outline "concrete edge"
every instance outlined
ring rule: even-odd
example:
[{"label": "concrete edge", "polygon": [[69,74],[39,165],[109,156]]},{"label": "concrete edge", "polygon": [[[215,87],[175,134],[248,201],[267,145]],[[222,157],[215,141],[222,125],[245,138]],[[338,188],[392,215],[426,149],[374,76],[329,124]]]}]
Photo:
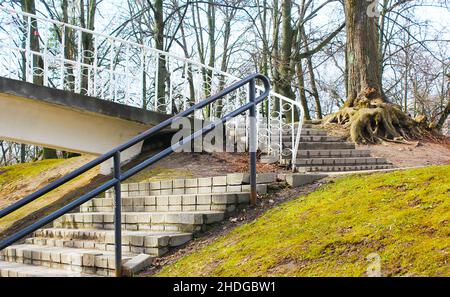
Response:
[{"label": "concrete edge", "polygon": [[118,103],[97,98],[78,94],[68,91],[60,90],[8,78],[0,77],[0,93],[24,98],[28,99],[66,107],[81,111],[95,113],[124,120],[136,122],[141,124],[154,126],[172,116]]},{"label": "concrete edge", "polygon": [[399,171],[406,170],[419,169],[434,166],[440,166],[438,165],[420,165],[422,166],[403,167],[399,167],[387,169],[368,170],[358,171],[338,172],[333,172],[327,174],[330,176],[350,175],[352,174],[366,174],[377,173]]},{"label": "concrete edge", "polygon": [[135,275],[139,272],[143,270],[153,264],[153,261],[155,257],[145,254],[139,254],[128,261],[124,263],[122,267],[124,276],[128,276],[131,277]]}]

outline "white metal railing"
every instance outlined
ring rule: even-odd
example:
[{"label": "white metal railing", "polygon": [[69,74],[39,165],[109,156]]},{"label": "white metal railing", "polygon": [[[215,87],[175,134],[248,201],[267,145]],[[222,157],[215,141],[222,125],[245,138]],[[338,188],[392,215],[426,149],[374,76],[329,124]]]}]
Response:
[{"label": "white metal railing", "polygon": [[[0,76],[42,84],[49,87],[70,91],[107,100],[169,114],[174,114],[184,110],[203,99],[208,95],[216,93],[226,86],[241,79],[233,75],[215,69],[192,60],[129,41],[54,20],[0,6],[0,47]],[[272,91],[263,108],[258,108],[258,143],[261,150],[274,157],[296,159],[304,113],[301,104]],[[235,109],[247,100],[247,90],[238,90],[223,101],[212,104],[209,113],[198,111],[195,116],[199,118],[214,117]],[[238,120],[228,125],[234,129],[244,126],[247,140],[248,122]],[[290,131],[290,141],[283,141],[283,131]],[[158,69],[165,67],[164,77]],[[292,143],[286,147],[285,142]]]}]

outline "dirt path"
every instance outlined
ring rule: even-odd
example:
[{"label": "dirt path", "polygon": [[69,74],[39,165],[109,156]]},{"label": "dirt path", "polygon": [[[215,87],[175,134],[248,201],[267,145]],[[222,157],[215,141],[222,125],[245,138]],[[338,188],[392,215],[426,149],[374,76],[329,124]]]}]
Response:
[{"label": "dirt path", "polygon": [[390,143],[386,145],[359,145],[358,149],[369,149],[374,157],[383,157],[398,167],[413,167],[418,166],[441,165],[450,164],[450,142],[441,144],[429,142],[419,142],[418,146],[401,144]]}]

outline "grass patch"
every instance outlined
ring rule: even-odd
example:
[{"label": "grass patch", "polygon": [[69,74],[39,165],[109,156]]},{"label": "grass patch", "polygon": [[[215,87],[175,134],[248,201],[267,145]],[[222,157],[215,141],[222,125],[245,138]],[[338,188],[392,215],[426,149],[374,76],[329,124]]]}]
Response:
[{"label": "grass patch", "polygon": [[[69,173],[75,169],[90,161],[94,157],[86,156],[67,159],[63,159],[47,160],[14,165],[5,167],[0,167],[0,209],[16,201],[23,198],[53,181]],[[0,233],[12,227],[18,222],[27,218],[31,221],[37,219],[32,214],[57,202],[63,197],[72,191],[86,187],[99,174],[99,167],[92,169],[68,183],[35,200],[31,203],[8,215],[0,219]]]},{"label": "grass patch", "polygon": [[13,165],[9,166],[0,167],[0,190],[3,195],[7,194],[5,190],[12,184],[19,182],[25,179],[33,178],[42,172],[45,171],[51,170],[67,160],[63,159],[53,159],[49,160],[46,160]]},{"label": "grass patch", "polygon": [[450,166],[436,166],[421,169],[364,175],[355,175],[338,179],[315,192],[284,204],[268,212],[255,221],[237,228],[227,235],[220,238],[212,244],[180,259],[175,263],[165,267],[158,276],[364,276],[370,261],[366,258],[374,252],[381,258],[381,272],[383,276],[449,276],[450,227]]}]

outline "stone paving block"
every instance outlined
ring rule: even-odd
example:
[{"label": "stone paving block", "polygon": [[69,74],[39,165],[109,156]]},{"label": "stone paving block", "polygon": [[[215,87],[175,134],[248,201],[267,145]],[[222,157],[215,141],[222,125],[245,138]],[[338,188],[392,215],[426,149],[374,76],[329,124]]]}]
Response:
[{"label": "stone paving block", "polygon": [[204,219],[206,224],[214,223],[220,221],[224,219],[224,213],[212,213],[210,214],[204,215],[205,217]]},{"label": "stone paving block", "polygon": [[231,185],[227,186],[227,192],[241,192],[241,191],[243,187],[242,187],[239,185]]},{"label": "stone paving block", "polygon": [[137,215],[133,214],[127,214],[125,217],[125,223],[128,224],[134,224],[138,223],[138,219]]},{"label": "stone paving block", "polygon": [[180,195],[172,195],[174,196],[169,196],[168,199],[168,204],[171,205],[181,205],[182,203],[182,196]]},{"label": "stone paving block", "polygon": [[182,209],[182,205],[180,204],[178,205],[169,205],[168,207],[168,211],[181,211]]},{"label": "stone paving block", "polygon": [[227,184],[230,185],[240,185],[244,183],[249,181],[249,175],[245,173],[233,173],[231,174],[227,174]]},{"label": "stone paving block", "polygon": [[211,195],[204,194],[201,194],[197,195],[197,204],[211,204]]},{"label": "stone paving block", "polygon": [[183,179],[176,179],[178,180],[174,180],[173,183],[173,188],[184,188],[185,186],[185,180]]},{"label": "stone paving block", "polygon": [[193,211],[197,210],[197,205],[183,205],[182,208],[183,211]]},{"label": "stone paving block", "polygon": [[204,178],[199,178],[198,181],[198,187],[211,187],[212,185],[212,179],[211,177],[208,177]]},{"label": "stone paving block", "polygon": [[153,257],[149,255],[145,254],[138,254],[140,255],[136,256],[129,260],[125,263],[123,265],[124,274],[128,276],[132,276],[136,273],[142,270],[151,265],[153,261]]},{"label": "stone paving block", "polygon": [[162,189],[160,193],[162,195],[172,195],[173,193],[173,189],[171,188],[169,189]]},{"label": "stone paving block", "polygon": [[164,180],[160,182],[161,184],[161,190],[166,189],[172,189],[173,187],[172,180]]},{"label": "stone paving block", "polygon": [[234,195],[227,195],[223,194],[225,195],[213,195],[212,198],[212,203],[215,204],[229,204],[236,203],[236,196]]},{"label": "stone paving block", "polygon": [[144,206],[145,202],[145,198],[143,197],[135,197],[137,198],[133,198],[132,201],[132,205],[135,206]]},{"label": "stone paving block", "polygon": [[212,193],[212,187],[200,187],[199,186],[198,191],[199,194],[203,194]]},{"label": "stone paving block", "polygon": [[275,173],[259,173],[261,174],[257,174],[257,183],[259,183],[263,184],[276,182],[277,178],[277,174]]},{"label": "stone paving block", "polygon": [[186,179],[185,182],[185,187],[188,188],[196,188],[198,185],[198,179]]},{"label": "stone paving block", "polygon": [[198,188],[185,188],[185,194],[197,194],[198,192]]},{"label": "stone paving block", "polygon": [[130,192],[135,191],[139,191],[139,184],[137,183],[129,183],[128,186],[129,187],[128,191]]},{"label": "stone paving block", "polygon": [[101,255],[99,254],[93,254],[87,253],[82,255],[82,266],[90,267],[94,267],[95,265],[95,259],[97,255]]},{"label": "stone paving block", "polygon": [[222,193],[227,192],[227,187],[225,186],[213,186],[212,191],[212,193]]},{"label": "stone paving block", "polygon": [[[71,253],[70,256],[70,264],[78,266],[81,266],[82,264],[82,254],[75,253]],[[67,264],[69,264],[68,262]]]},{"label": "stone paving block", "polygon": [[161,188],[161,183],[160,181],[156,181],[154,182],[150,182],[150,190],[160,190]]},{"label": "stone paving block", "polygon": [[172,192],[173,195],[181,195],[185,193],[185,188],[175,188],[177,189],[173,189]]},{"label": "stone paving block", "polygon": [[147,192],[147,194],[150,189],[150,184],[146,182],[144,183],[139,183],[138,187],[139,189],[139,191]]},{"label": "stone paving block", "polygon": [[267,192],[268,186],[265,184],[258,184],[256,187],[257,193],[260,194],[266,194]]},{"label": "stone paving block", "polygon": [[182,198],[182,204],[185,205],[195,205],[197,202],[197,196],[195,195],[183,195]]},{"label": "stone paving block", "polygon": [[100,268],[104,268],[107,269],[108,267],[108,258],[104,256],[98,256],[96,257],[95,258],[95,266]]},{"label": "stone paving block", "polygon": [[200,204],[198,205],[197,205],[195,210],[200,211],[212,210],[211,209],[211,204]]},{"label": "stone paving block", "polygon": [[156,205],[156,197],[146,197],[145,200],[145,206],[152,206]]},{"label": "stone paving block", "polygon": [[148,214],[142,213],[141,214],[137,214],[137,223],[141,224],[150,223],[151,223],[150,216]]},{"label": "stone paving block", "polygon": [[156,211],[168,211],[169,209],[169,205],[157,205],[156,207]]},{"label": "stone paving block", "polygon": [[227,176],[215,176],[217,177],[213,177],[212,182],[213,186],[226,186],[227,184]]}]

